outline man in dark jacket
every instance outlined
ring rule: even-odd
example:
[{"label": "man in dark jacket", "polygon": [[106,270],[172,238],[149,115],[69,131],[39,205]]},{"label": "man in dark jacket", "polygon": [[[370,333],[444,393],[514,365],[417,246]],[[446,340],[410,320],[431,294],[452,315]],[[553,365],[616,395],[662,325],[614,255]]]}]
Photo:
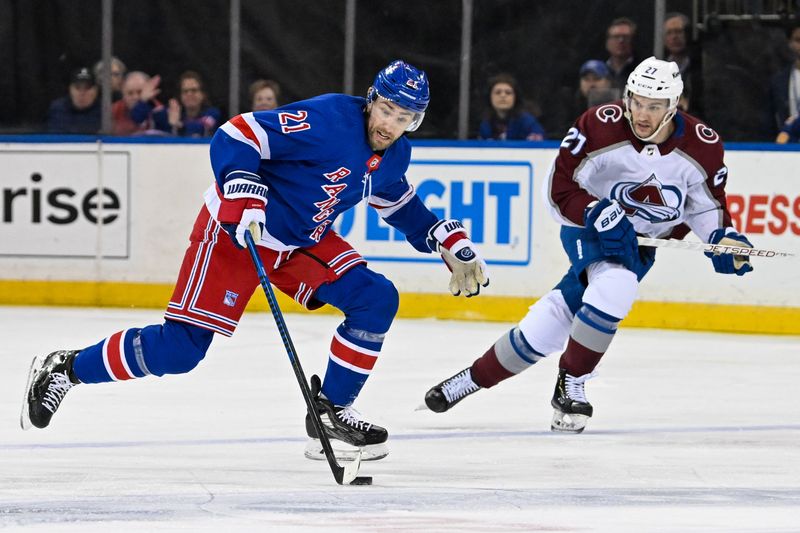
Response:
[{"label": "man in dark jacket", "polygon": [[50,105],[47,120],[47,130],[52,133],[68,133],[95,134],[99,131],[101,122],[101,111],[97,85],[90,69],[84,67],[73,71],[70,79],[69,94],[53,101]]}]

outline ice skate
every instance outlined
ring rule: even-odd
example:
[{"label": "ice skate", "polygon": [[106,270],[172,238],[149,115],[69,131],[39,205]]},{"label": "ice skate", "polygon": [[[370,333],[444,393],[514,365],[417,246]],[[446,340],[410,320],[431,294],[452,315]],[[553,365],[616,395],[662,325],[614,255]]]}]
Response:
[{"label": "ice skate", "polygon": [[471,394],[482,388],[474,382],[471,375],[471,369],[467,368],[431,388],[425,395],[425,403],[430,410],[439,413],[447,411],[453,406]]},{"label": "ice skate", "polygon": [[551,430],[555,432],[580,433],[585,429],[586,424],[593,413],[593,407],[585,397],[584,386],[585,381],[595,376],[594,372],[579,377],[575,377],[567,373],[565,369],[560,369],[551,404],[555,409],[551,423]]},{"label": "ice skate", "polygon": [[[362,461],[378,460],[388,456],[388,447],[386,443],[388,436],[387,430],[382,427],[364,421],[356,410],[349,406],[338,406],[334,405],[320,393],[321,386],[319,377],[315,375],[311,378],[312,393],[315,397],[319,413],[337,460],[342,461],[354,460],[360,449]],[[305,456],[310,459],[324,460],[325,456],[315,428],[308,413],[305,420],[307,434],[310,438],[305,450]]]},{"label": "ice skate", "polygon": [[26,430],[32,427],[44,428],[48,426],[52,417],[59,407],[66,394],[73,386],[79,382],[72,372],[72,363],[79,350],[63,350],[35,357],[31,365],[25,392],[20,420],[22,429]]}]

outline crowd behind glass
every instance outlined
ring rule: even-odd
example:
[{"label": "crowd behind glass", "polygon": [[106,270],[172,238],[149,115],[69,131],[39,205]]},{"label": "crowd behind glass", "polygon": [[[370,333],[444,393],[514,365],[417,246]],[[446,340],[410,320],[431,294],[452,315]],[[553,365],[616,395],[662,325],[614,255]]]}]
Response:
[{"label": "crowd behind glass", "polygon": [[[550,132],[543,127],[538,106],[526,98],[513,72],[497,73],[485,82],[485,102],[474,128],[480,140],[528,140],[559,139],[577,116],[590,107],[619,99],[630,72],[641,59],[636,57],[633,45],[637,28],[634,20],[623,17],[612,20],[605,33],[607,58],[586,58],[576,73],[574,89],[561,95],[556,119],[550,121]],[[212,102],[200,73],[191,69],[181,73],[175,88],[162,88],[160,76],[127,69],[124,61],[114,57],[110,66],[112,97],[112,134],[117,135],[151,135],[193,137],[210,137],[226,118]],[[100,62],[92,66],[81,67],[71,73],[67,94],[51,102],[46,119],[48,133],[96,134],[100,131],[101,109],[98,81],[104,72],[104,65]],[[769,98],[763,108],[764,124],[776,143],[790,143],[800,141],[800,24],[796,23],[786,30],[787,44],[794,61],[778,72],[769,82]],[[679,105],[680,109],[703,119],[702,78],[698,57],[691,49],[689,35],[690,21],[686,15],[675,12],[666,15],[663,28],[664,58],[676,62],[683,78],[685,90]],[[269,110],[281,105],[281,90],[278,82],[268,79],[258,79],[249,84],[248,111]]]}]

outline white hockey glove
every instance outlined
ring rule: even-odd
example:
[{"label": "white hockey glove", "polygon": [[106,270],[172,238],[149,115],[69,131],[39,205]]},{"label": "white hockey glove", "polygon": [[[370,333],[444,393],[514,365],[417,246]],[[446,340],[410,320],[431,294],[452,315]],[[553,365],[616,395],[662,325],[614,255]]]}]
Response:
[{"label": "white hockey glove", "polygon": [[229,235],[237,248],[246,248],[244,234],[252,224],[255,231],[251,231],[254,242],[258,242],[266,221],[265,208],[267,201],[267,187],[260,183],[242,177],[235,177],[224,184],[223,197],[218,213],[218,221],[222,227]]},{"label": "white hockey glove", "polygon": [[468,238],[461,221],[449,219],[437,222],[428,232],[427,243],[432,252],[439,252],[451,273],[451,278],[449,284],[449,290],[455,297],[463,293],[467,297],[475,296],[479,294],[481,286],[486,287],[489,283],[489,278],[486,271],[486,263],[480,256],[473,242]]}]

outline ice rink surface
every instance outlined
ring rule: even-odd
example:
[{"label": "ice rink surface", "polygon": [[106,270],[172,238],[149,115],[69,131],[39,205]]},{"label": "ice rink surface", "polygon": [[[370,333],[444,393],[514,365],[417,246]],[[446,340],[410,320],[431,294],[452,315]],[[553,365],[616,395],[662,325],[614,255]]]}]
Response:
[{"label": "ice rink surface", "polygon": [[[384,461],[362,464],[360,475],[374,476],[374,486],[337,486],[326,463],[304,459],[304,404],[281,342],[269,314],[246,314],[234,338],[216,338],[205,361],[190,374],[73,388],[48,429],[22,432],[17,421],[30,360],[40,352],[83,347],[123,328],[161,322],[159,311],[5,307],[0,316],[0,530],[29,532],[258,531],[338,531],[361,532],[431,531],[800,532],[800,414],[797,389],[800,384],[800,340],[796,337],[740,336],[622,328],[586,390],[596,412],[582,435],[555,435],[549,429],[557,356],[490,390],[480,391],[445,414],[415,411],[429,387],[468,365],[512,324],[398,319],[390,332],[380,359],[356,406],[367,419],[389,428],[391,453]],[[331,334],[341,317],[330,315],[286,315],[287,323],[307,374],[324,371]]]}]

